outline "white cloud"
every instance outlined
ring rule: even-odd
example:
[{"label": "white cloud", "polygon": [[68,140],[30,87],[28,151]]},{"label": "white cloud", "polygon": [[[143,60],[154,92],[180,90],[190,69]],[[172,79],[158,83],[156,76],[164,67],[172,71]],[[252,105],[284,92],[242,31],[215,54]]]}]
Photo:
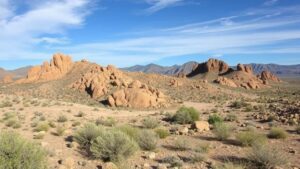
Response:
[{"label": "white cloud", "polygon": [[148,4],[153,5],[150,8],[146,9],[146,13],[154,13],[163,9],[174,5],[180,3],[178,2],[182,2],[185,0],[145,0]]},{"label": "white cloud", "polygon": [[280,1],[278,0],[268,0],[263,4],[266,6],[270,6],[275,4]]},{"label": "white cloud", "polygon": [[[17,8],[20,4],[16,1],[0,0],[0,52],[6,56],[2,55],[0,59],[7,57],[17,58],[22,57],[27,53],[31,56],[36,56],[33,51],[35,46],[40,43],[59,44],[66,43],[67,41],[64,33],[67,29],[80,26],[84,23],[85,17],[89,14],[85,11],[92,11],[88,7],[95,0],[45,0],[28,7],[27,11],[12,11],[13,7]],[[54,35],[50,37],[49,35]]]}]

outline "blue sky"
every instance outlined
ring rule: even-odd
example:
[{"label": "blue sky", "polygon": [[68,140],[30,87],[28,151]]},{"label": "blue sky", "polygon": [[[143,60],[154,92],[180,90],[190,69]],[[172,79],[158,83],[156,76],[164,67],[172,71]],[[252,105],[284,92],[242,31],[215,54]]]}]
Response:
[{"label": "blue sky", "polygon": [[163,65],[181,64],[187,61],[204,61],[211,57],[222,59],[232,65],[239,63],[267,63],[290,64],[300,64],[300,0],[42,0],[0,0],[0,67],[12,69],[22,66],[39,64],[44,60],[49,60],[53,53],[60,52],[72,55],[75,61],[84,58],[102,65],[112,64],[122,67],[138,64],[156,63]]}]

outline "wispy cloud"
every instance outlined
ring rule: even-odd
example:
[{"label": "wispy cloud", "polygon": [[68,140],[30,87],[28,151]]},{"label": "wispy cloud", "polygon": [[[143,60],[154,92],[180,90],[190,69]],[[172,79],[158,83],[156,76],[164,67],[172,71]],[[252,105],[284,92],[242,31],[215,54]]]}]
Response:
[{"label": "wispy cloud", "polygon": [[275,4],[280,1],[278,0],[268,0],[263,4],[266,6],[270,6]]},{"label": "wispy cloud", "polygon": [[[47,0],[40,2],[33,6],[29,6],[28,10],[17,13],[13,7],[18,7],[19,3],[18,1],[4,0],[0,0],[0,49],[1,53],[11,57],[17,58],[24,55],[29,51],[33,51],[34,46],[40,43],[57,44],[66,43],[65,31],[70,28],[81,26],[84,22],[85,17],[89,14],[87,9],[91,3],[95,2],[92,0]],[[37,56],[34,54],[28,54],[31,56]],[[7,56],[1,56],[1,59],[5,58]],[[53,37],[49,35],[54,35]]]},{"label": "wispy cloud", "polygon": [[151,7],[146,9],[145,12],[150,14],[153,13],[154,13],[163,9],[177,4],[184,1],[185,0],[145,0],[148,4],[152,5]]}]

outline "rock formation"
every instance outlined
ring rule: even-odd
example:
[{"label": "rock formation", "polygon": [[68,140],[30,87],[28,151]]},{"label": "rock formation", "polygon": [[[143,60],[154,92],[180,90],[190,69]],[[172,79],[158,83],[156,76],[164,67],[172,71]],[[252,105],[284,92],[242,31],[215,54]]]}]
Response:
[{"label": "rock formation", "polygon": [[66,55],[57,53],[58,54],[54,54],[52,59],[49,64],[47,61],[42,64],[44,65],[36,66],[32,67],[28,72],[27,77],[18,81],[20,83],[26,83],[42,81],[46,81],[58,79],[62,77],[72,69],[73,63],[71,57]]},{"label": "rock formation", "polygon": [[219,84],[231,87],[238,87],[233,80],[229,79],[225,77],[218,77],[214,82]]},{"label": "rock formation", "polygon": [[124,107],[139,108],[161,107],[166,107],[166,96],[161,92],[140,82],[138,81],[134,81],[126,88],[121,89],[108,96],[108,102],[110,106]]},{"label": "rock formation", "polygon": [[251,74],[253,74],[253,70],[251,66],[249,65],[238,64],[237,67],[237,71],[241,71]]},{"label": "rock formation", "polygon": [[162,107],[166,105],[167,101],[165,95],[161,92],[138,81],[133,81],[130,77],[126,76],[123,72],[116,68],[112,66],[104,67],[98,66],[100,65],[96,65],[91,68],[91,70],[82,76],[79,80],[72,84],[72,88],[77,89],[84,92],[85,91],[95,99],[107,99],[108,104],[113,107],[117,107],[144,108],[153,108]]},{"label": "rock formation", "polygon": [[265,83],[267,83],[267,81],[280,82],[281,80],[276,76],[269,71],[262,71],[264,72],[260,72],[262,73],[258,76],[261,80],[266,81]]},{"label": "rock formation", "polygon": [[12,83],[13,81],[12,75],[7,75],[3,77],[2,82],[3,83]]},{"label": "rock formation", "polygon": [[198,66],[189,74],[186,76],[190,77],[194,76],[198,74],[212,72],[219,74],[221,74],[225,73],[229,71],[229,65],[222,61],[215,59],[210,59],[206,62],[198,64]]}]

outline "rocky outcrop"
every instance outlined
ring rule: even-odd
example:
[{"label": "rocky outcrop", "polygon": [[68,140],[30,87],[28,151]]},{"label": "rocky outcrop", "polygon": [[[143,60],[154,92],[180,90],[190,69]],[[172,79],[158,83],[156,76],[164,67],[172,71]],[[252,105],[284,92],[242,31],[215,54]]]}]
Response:
[{"label": "rocky outcrop", "polygon": [[169,85],[173,87],[178,87],[183,85],[183,83],[177,79],[172,79],[171,78],[170,83]]},{"label": "rocky outcrop", "polygon": [[91,69],[90,71],[85,74],[77,81],[72,84],[72,87],[81,91],[85,91],[89,94],[90,94],[92,98],[97,99],[107,94],[114,87],[119,87],[124,86],[125,88],[130,80],[130,79],[126,78],[121,71],[116,68],[115,67],[110,65],[107,67],[102,67],[98,65],[94,65]]},{"label": "rocky outcrop", "polygon": [[241,71],[251,74],[253,74],[253,71],[252,66],[248,65],[238,64],[237,67],[237,71]]},{"label": "rocky outcrop", "polygon": [[43,65],[37,66],[32,67],[28,72],[27,77],[24,79],[19,80],[18,82],[23,83],[36,82],[41,81],[45,81],[54,80],[58,79],[62,77],[72,69],[73,64],[72,60],[70,56],[58,53],[56,54],[54,54],[52,59],[49,64],[49,62],[44,62]]},{"label": "rocky outcrop", "polygon": [[136,108],[165,107],[166,105],[166,97],[163,93],[158,90],[141,83],[138,81],[134,81],[127,87],[129,88],[124,88],[115,92],[109,96],[108,97],[108,102],[110,106],[115,107],[125,107]]},{"label": "rocky outcrop", "polygon": [[212,72],[219,74],[221,74],[225,73],[229,71],[229,65],[224,62],[220,60],[214,59],[210,59],[206,62],[198,64],[198,66],[189,74],[186,76],[190,77],[194,76],[198,74]]},{"label": "rocky outcrop", "polygon": [[3,83],[12,83],[13,81],[12,75],[7,75],[3,77],[2,82]]},{"label": "rocky outcrop", "polygon": [[262,71],[264,72],[260,72],[262,73],[258,76],[261,80],[266,81],[265,83],[267,83],[267,81],[280,82],[281,80],[276,76],[269,71]]},{"label": "rocky outcrop", "polygon": [[91,97],[98,100],[102,99],[107,100],[108,105],[114,107],[127,107],[140,109],[149,108],[153,108],[162,107],[166,106],[167,101],[166,97],[163,93],[158,90],[144,84],[139,81],[134,81],[126,75],[121,71],[113,66],[103,67],[98,65],[94,65],[89,72],[85,74],[77,81],[71,85],[72,88],[77,89],[83,92],[87,92]]},{"label": "rocky outcrop", "polygon": [[238,87],[233,80],[229,79],[225,77],[218,77],[214,82],[219,84],[222,85],[232,87]]}]

